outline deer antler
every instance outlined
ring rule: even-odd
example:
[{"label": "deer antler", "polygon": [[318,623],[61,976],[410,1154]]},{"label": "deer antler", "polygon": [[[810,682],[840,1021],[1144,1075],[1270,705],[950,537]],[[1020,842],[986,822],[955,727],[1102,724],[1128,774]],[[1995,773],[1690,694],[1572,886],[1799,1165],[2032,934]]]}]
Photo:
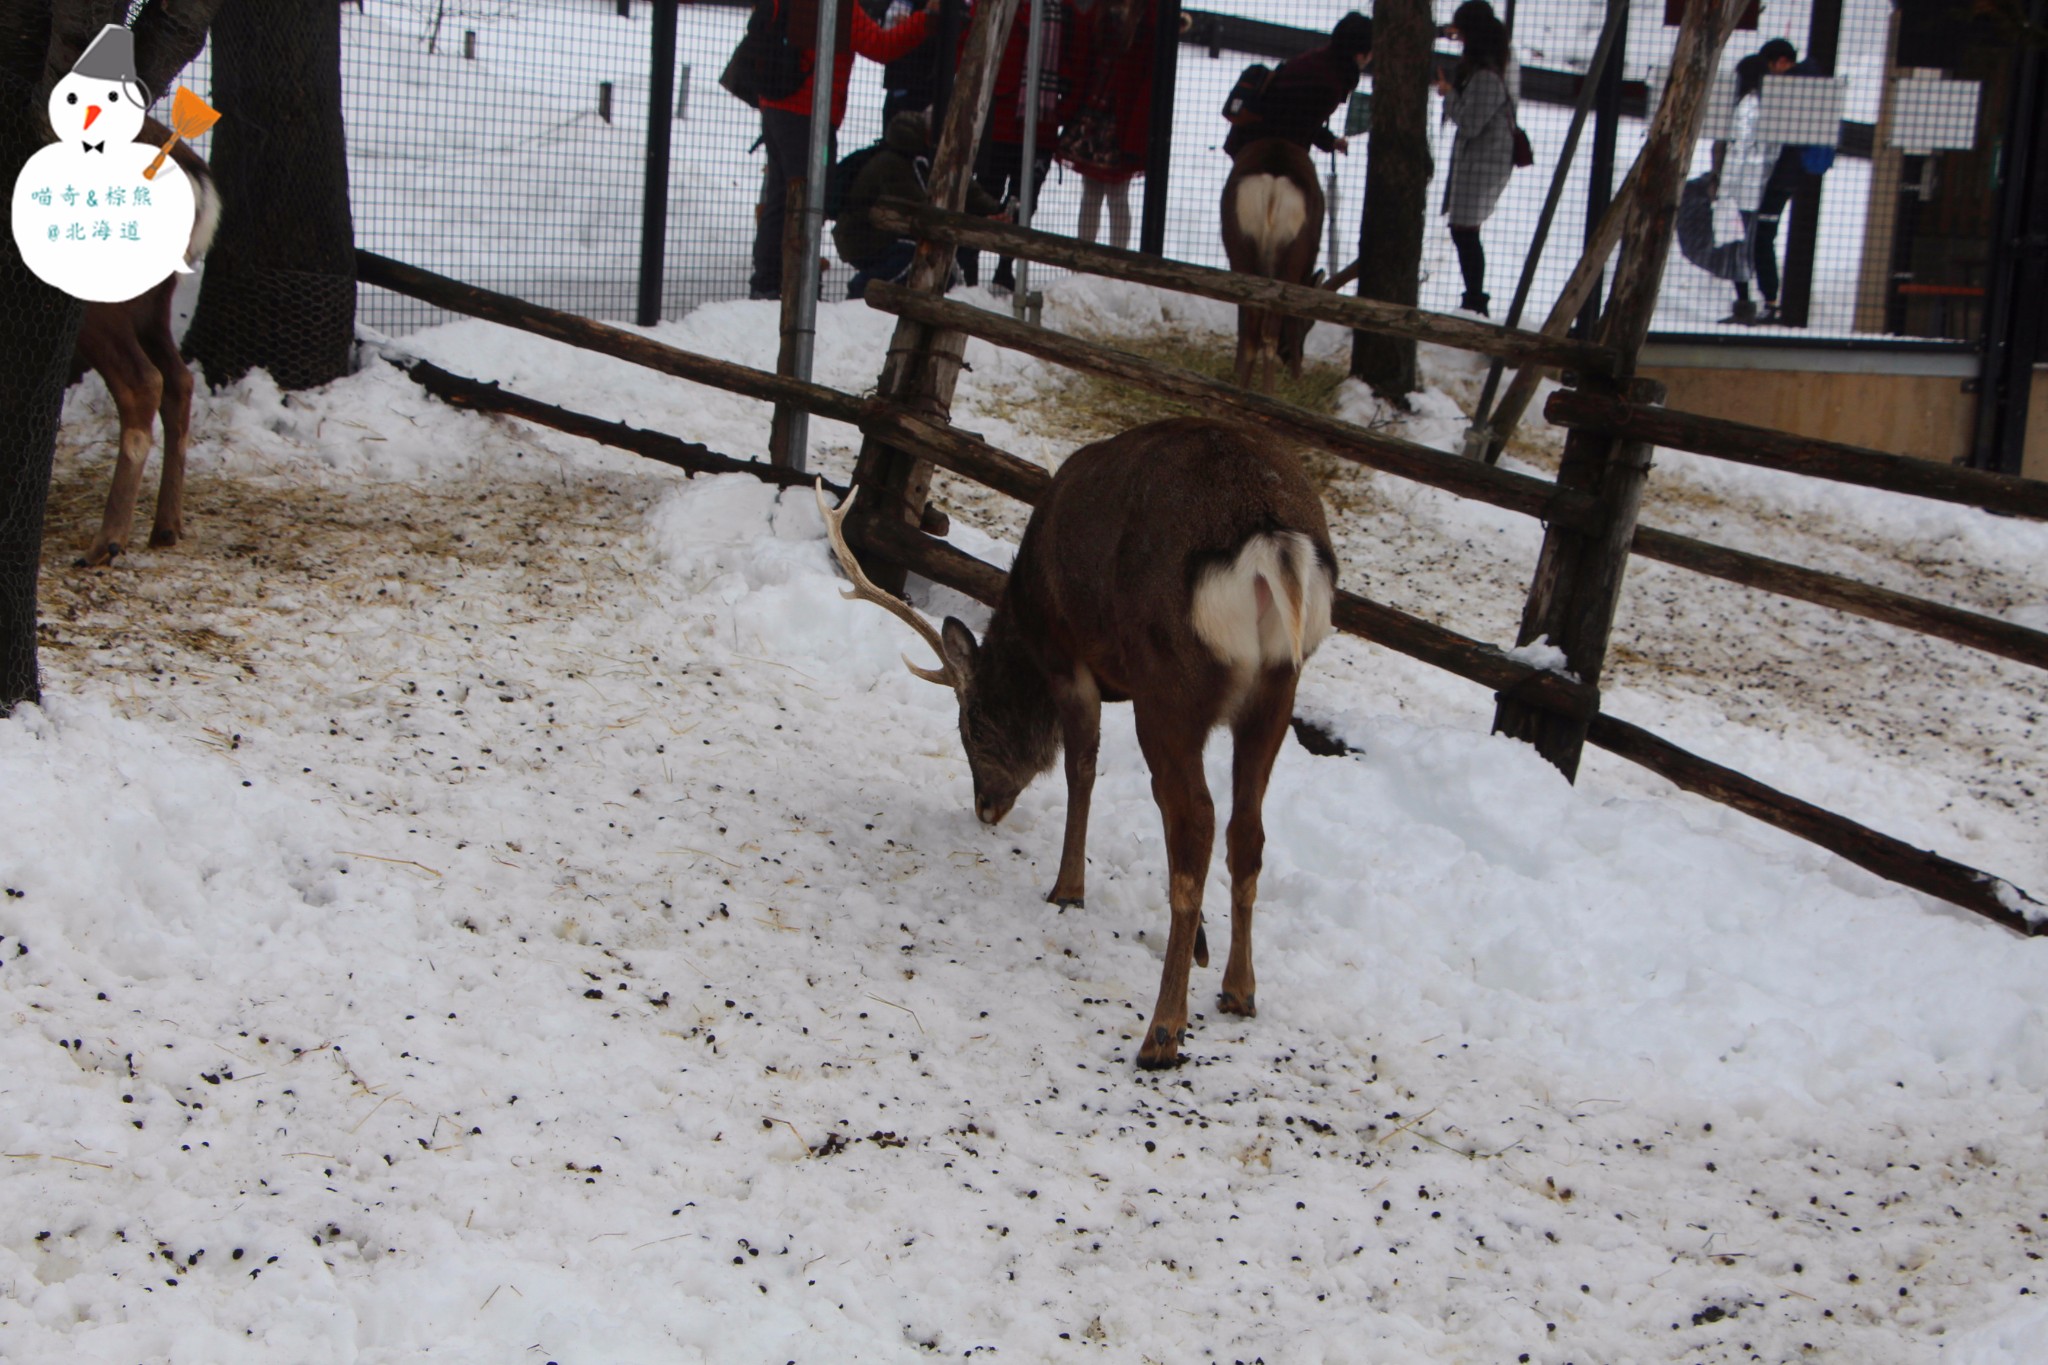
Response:
[{"label": "deer antler", "polygon": [[847,600],[864,600],[874,603],[911,626],[933,649],[942,663],[938,670],[921,668],[904,656],[906,667],[916,676],[927,681],[947,685],[959,692],[963,680],[947,658],[938,632],[919,614],[898,598],[875,585],[863,571],[847,545],[842,524],[859,489],[851,489],[836,513],[827,505],[820,480],[814,490],[835,556],[855,587],[840,594]]}]

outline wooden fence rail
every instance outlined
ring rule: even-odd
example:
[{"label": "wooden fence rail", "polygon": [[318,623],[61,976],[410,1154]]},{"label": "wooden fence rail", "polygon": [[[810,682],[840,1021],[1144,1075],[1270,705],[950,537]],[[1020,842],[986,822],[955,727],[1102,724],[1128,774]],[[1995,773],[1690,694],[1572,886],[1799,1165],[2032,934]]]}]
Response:
[{"label": "wooden fence rail", "polygon": [[1079,339],[978,308],[915,294],[901,287],[876,282],[865,295],[870,306],[939,327],[967,333],[1005,347],[1140,386],[1263,425],[1347,459],[1422,483],[1554,524],[1589,525],[1596,507],[1585,494],[1563,493],[1547,481],[1499,469],[1295,407],[1180,368],[1159,364],[1117,349]]},{"label": "wooden fence rail", "polygon": [[1717,578],[1795,598],[1967,646],[2041,668],[2048,668],[2048,634],[2012,623],[1831,574],[1715,545],[1679,534],[1638,525],[1631,548],[1634,554]]},{"label": "wooden fence rail", "polygon": [[1739,463],[1966,505],[1995,512],[2048,520],[2048,482],[1960,467],[1786,433],[1733,421],[1625,401],[1582,390],[1560,389],[1547,400],[1544,411],[1548,421],[1567,428],[1603,430],[1626,438]]},{"label": "wooden fence rail", "polygon": [[[1500,696],[1587,725],[1587,741],[1659,773],[1677,784],[1804,837],[1882,876],[1969,909],[2020,933],[2048,933],[2048,914],[2028,894],[1997,877],[1915,848],[1707,761],[1635,726],[1600,713],[1597,688],[1531,666],[1491,646],[1368,599],[1340,591],[1332,611],[1338,628],[1488,687]],[[1033,504],[1051,478],[1043,469],[929,414],[685,351],[639,335],[474,287],[370,253],[358,252],[358,278],[429,302],[748,397],[785,402],[857,427],[879,441]],[[1130,371],[1115,351],[1025,327],[1029,352],[1147,384],[1164,374],[1173,393],[1204,402],[1222,401],[1326,448],[1360,443],[1379,457],[1360,461],[1459,493],[1442,470],[1479,471],[1488,491],[1470,496],[1548,517],[1572,514],[1558,508],[1547,484],[1305,414],[1194,375],[1138,361]],[[415,361],[414,378],[461,406],[500,411],[628,448],[694,472],[742,472],[787,486],[789,471],[549,405]],[[986,602],[997,600],[1004,573],[893,518],[857,515],[847,526],[853,545]],[[1745,582],[1748,559],[1770,567],[1773,590],[1788,591],[1781,573],[1833,580],[1824,575],[1637,527],[1635,552],[1667,559]],[[913,299],[903,312],[929,312],[935,325],[993,321],[999,334],[1023,325],[939,300]],[[1978,646],[2036,663],[2034,632],[1956,612],[1979,632],[2018,631],[2009,641],[1987,640]],[[1859,593],[1884,595],[1884,590],[1834,579]],[[1734,556],[1733,566],[1707,567],[1710,556]],[[1953,611],[1890,593],[1916,608]],[[1402,467],[1419,451],[1423,474]]]},{"label": "wooden fence rail", "polygon": [[872,222],[886,230],[1026,259],[1234,303],[1248,303],[1353,329],[1389,334],[1499,357],[1515,364],[1566,368],[1592,374],[1615,374],[1621,360],[1613,348],[1541,333],[1478,322],[1366,298],[1152,256],[893,199],[881,202],[871,211]]}]

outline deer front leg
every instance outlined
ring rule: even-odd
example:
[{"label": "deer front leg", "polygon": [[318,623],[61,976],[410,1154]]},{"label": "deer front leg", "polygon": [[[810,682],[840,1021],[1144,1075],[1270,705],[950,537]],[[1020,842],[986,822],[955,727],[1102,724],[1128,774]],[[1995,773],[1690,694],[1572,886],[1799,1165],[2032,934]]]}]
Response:
[{"label": "deer front leg", "polygon": [[1054,676],[1051,688],[1061,724],[1068,793],[1062,854],[1055,886],[1045,899],[1062,907],[1083,905],[1085,894],[1085,850],[1088,819],[1099,746],[1101,694],[1091,672],[1084,666],[1077,665],[1070,676]]},{"label": "deer front leg", "polygon": [[1214,836],[1214,811],[1202,769],[1202,733],[1187,734],[1188,726],[1159,727],[1141,713],[1137,718],[1138,736],[1152,774],[1153,792],[1163,818],[1167,849],[1171,923],[1159,994],[1137,1060],[1141,1069],[1160,1069],[1176,1065],[1187,1020],[1187,996],[1190,972],[1200,937],[1203,890]]},{"label": "deer front leg", "polygon": [[1231,946],[1218,1005],[1223,1013],[1247,1017],[1256,1016],[1256,986],[1252,954],[1253,910],[1262,863],[1264,838],[1262,807],[1271,772],[1291,719],[1297,676],[1290,667],[1267,672],[1233,723],[1233,792],[1231,816],[1226,833],[1226,854],[1232,889]]}]

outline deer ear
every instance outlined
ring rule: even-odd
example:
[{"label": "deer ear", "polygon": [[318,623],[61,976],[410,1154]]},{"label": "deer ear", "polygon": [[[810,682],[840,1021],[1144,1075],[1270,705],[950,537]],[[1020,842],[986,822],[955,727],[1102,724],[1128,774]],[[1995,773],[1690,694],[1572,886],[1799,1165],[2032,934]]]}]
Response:
[{"label": "deer ear", "polygon": [[941,633],[944,657],[963,677],[971,677],[978,646],[971,630],[959,618],[948,616],[943,623]]}]

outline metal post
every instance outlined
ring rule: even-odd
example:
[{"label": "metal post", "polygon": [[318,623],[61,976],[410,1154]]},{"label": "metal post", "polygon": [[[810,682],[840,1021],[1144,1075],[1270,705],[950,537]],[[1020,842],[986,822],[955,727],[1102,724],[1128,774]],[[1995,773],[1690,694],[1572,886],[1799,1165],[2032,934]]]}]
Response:
[{"label": "metal post", "polygon": [[1148,254],[1163,256],[1177,74],[1179,31],[1182,12],[1181,0],[1158,0],[1154,8],[1155,24],[1151,110],[1139,249]]},{"label": "metal post", "polygon": [[[818,0],[818,24],[812,80],[811,116],[802,211],[801,239],[804,253],[797,279],[792,281],[785,270],[784,289],[796,288],[789,374],[806,381],[811,378],[814,358],[826,181],[831,156],[838,0]],[[788,440],[786,448],[771,450],[772,463],[799,471],[807,470],[808,412],[793,409],[787,422]]]},{"label": "metal post", "polygon": [[[1823,181],[1820,176],[1808,176],[1789,202],[1790,225],[1785,234],[1785,255],[1781,286],[1780,321],[1785,326],[1802,327],[1808,325]],[[1815,0],[1810,18],[1807,56],[1802,68],[1817,76],[1834,76],[1842,17],[1842,0]]]},{"label": "metal post", "polygon": [[[1030,228],[1035,204],[1037,139],[1044,57],[1042,26],[1046,0],[1029,0],[1030,12],[1026,56],[1020,178],[1021,194],[1017,221],[1020,226]],[[1024,319],[1030,307],[1030,260],[1018,256],[1014,261],[1013,316]]]},{"label": "metal post", "polygon": [[636,322],[644,327],[659,323],[663,288],[677,34],[678,0],[655,0],[650,50],[649,103]]},{"label": "metal post", "polygon": [[[2040,44],[2032,43],[2017,54],[1994,215],[1982,365],[1970,467],[2017,475],[2022,473],[2032,385],[2045,337],[2041,301],[2048,292],[2048,61]],[[2048,0],[2030,0],[2027,18],[2037,29],[2048,22]]]},{"label": "metal post", "polygon": [[[1613,42],[1621,58],[1611,60],[1599,75],[1597,88],[1594,143],[1591,155],[1586,218],[1586,242],[1589,246],[1612,198],[1613,174],[1627,44],[1628,7],[1624,4]],[[1580,330],[1590,336],[1600,316],[1602,291],[1597,281],[1580,315]]]},{"label": "metal post", "polygon": [[[1600,79],[1608,69],[1615,38],[1624,23],[1629,0],[1609,0],[1606,20],[1584,80],[1560,157],[1512,300],[1504,318],[1504,326],[1517,327],[1531,289],[1533,280]],[[1490,420],[1493,401],[1505,363],[1497,357],[1492,362],[1465,439],[1464,454],[1469,458],[1482,459],[1496,435]]]}]

